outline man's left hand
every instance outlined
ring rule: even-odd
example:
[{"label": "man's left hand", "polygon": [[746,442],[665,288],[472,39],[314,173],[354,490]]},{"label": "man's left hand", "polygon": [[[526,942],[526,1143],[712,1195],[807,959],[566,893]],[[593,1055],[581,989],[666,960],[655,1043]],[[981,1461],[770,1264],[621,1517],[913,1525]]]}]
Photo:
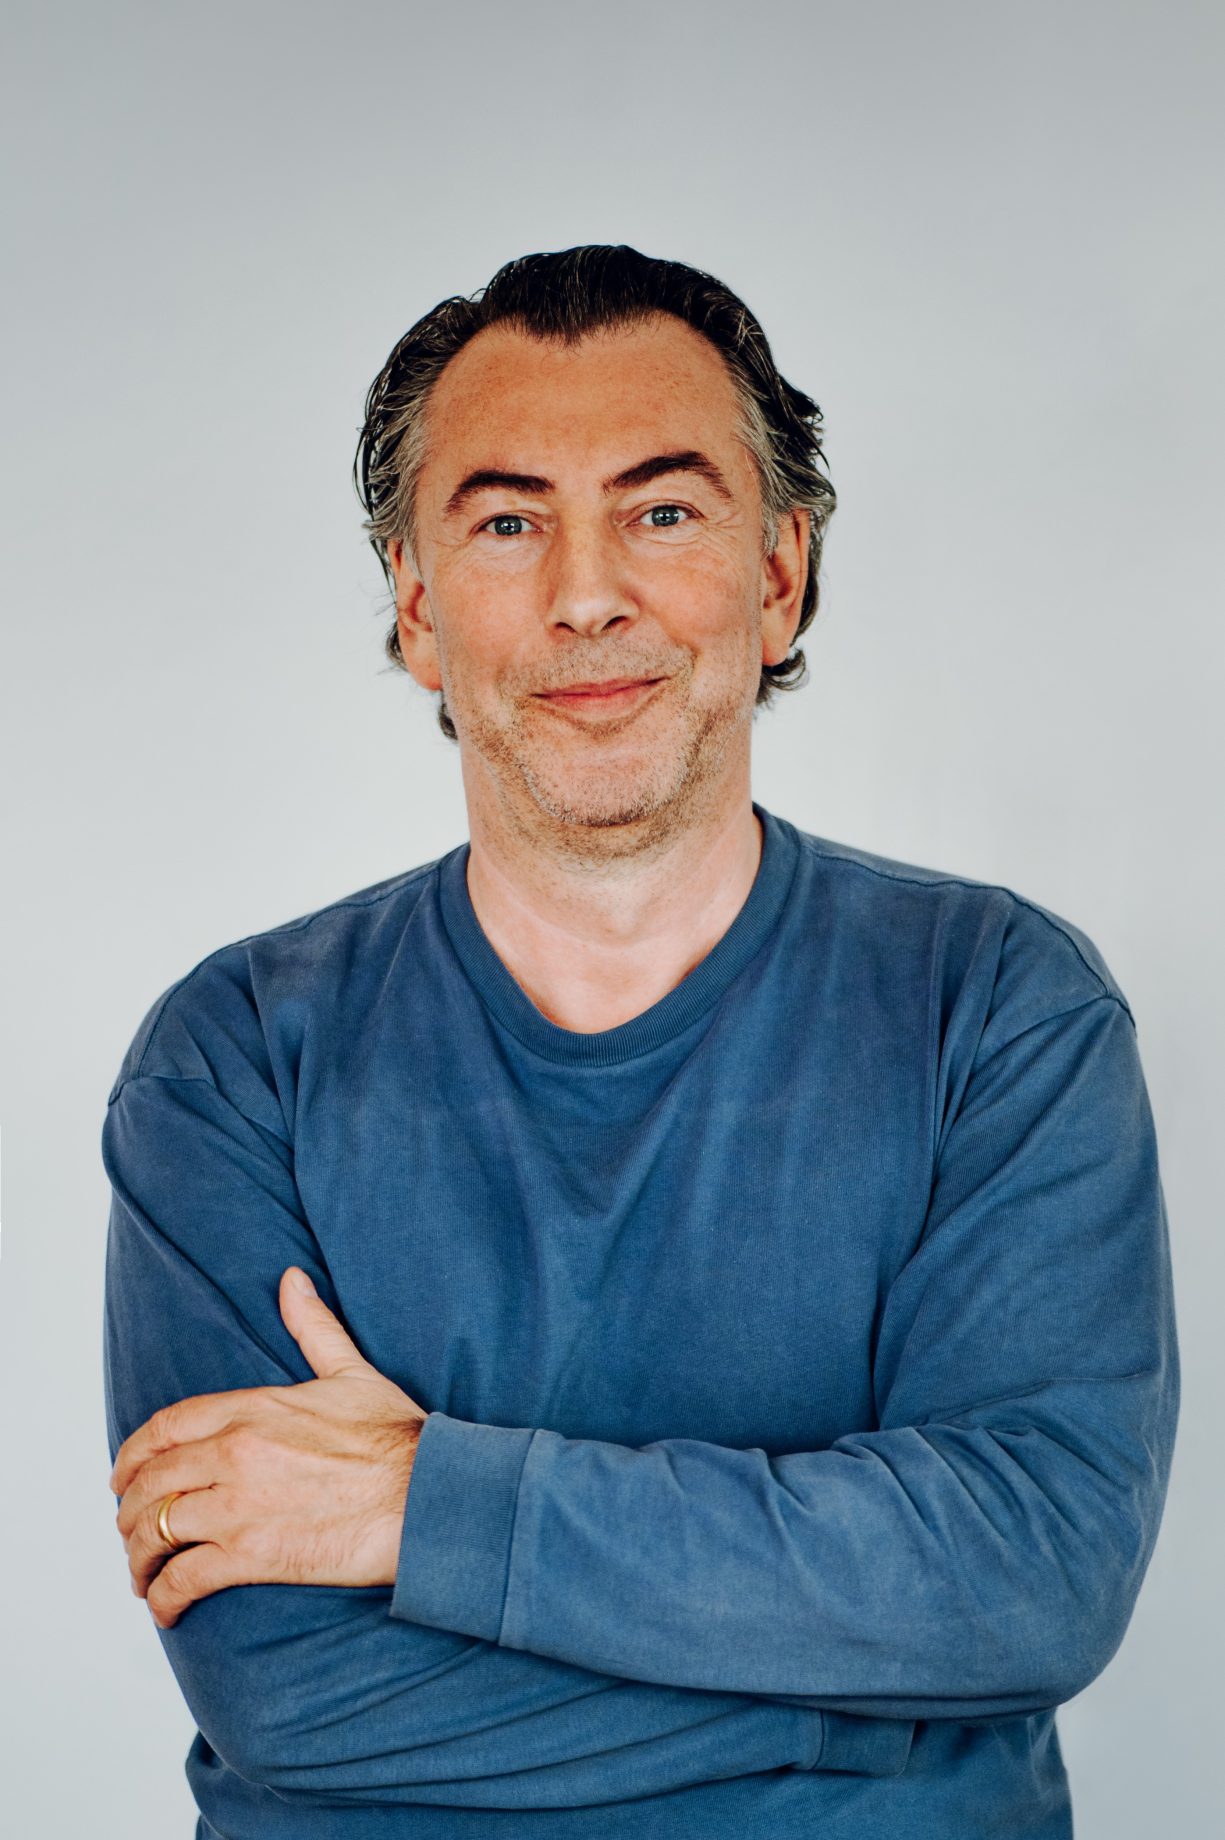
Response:
[{"label": "man's left hand", "polygon": [[[364,1358],[336,1316],[315,1292],[293,1287],[300,1268],[290,1267],[281,1275],[280,1312],[318,1378],[301,1384],[240,1389],[190,1397],[157,1411],[119,1449],[109,1485],[122,1499],[116,1519],[127,1551],[134,1592],[145,1597],[159,1627],[171,1626],[190,1602],[231,1585],[261,1582],[354,1586],[394,1585],[409,1481],[418,1440],[427,1412]],[[163,1498],[182,1489],[168,1511],[171,1531],[187,1548],[171,1552],[156,1530],[156,1515]]]}]

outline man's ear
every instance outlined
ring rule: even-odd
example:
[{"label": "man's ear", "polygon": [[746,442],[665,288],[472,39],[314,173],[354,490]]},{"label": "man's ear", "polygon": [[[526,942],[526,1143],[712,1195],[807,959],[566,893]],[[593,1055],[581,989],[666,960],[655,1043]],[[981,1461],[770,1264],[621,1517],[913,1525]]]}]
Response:
[{"label": "man's ear", "polygon": [[413,568],[402,540],[397,538],[388,541],[387,552],[395,586],[396,621],[401,654],[406,667],[420,685],[428,690],[442,690],[442,683],[432,614],[425,587]]},{"label": "man's ear", "polygon": [[762,642],[762,663],[772,665],[782,663],[787,657],[795,638],[801,615],[809,565],[811,530],[810,515],[806,508],[796,507],[780,519],[778,541],[772,554],[763,561]]}]

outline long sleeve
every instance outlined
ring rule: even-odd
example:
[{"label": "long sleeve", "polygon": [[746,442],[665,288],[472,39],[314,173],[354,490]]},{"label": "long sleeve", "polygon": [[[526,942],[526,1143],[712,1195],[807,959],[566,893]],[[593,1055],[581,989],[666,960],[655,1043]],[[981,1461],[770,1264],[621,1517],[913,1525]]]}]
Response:
[{"label": "long sleeve", "polygon": [[[828,1448],[777,1455],[670,1437],[636,1448],[533,1428],[475,1425],[435,1412],[424,1426],[406,1516],[392,1614],[626,1678],[715,1691],[785,1696],[850,1715],[979,1722],[1051,1708],[1083,1690],[1119,1648],[1153,1549],[1163,1506],[1178,1410],[1179,1378],[1167,1223],[1151,1113],[1130,1012],[1115,996],[1096,994],[1008,1031],[1000,1015],[984,1030],[959,1088],[933,1107],[931,1196],[921,1231],[890,1287],[879,1321],[873,1364],[877,1427],[839,1437]],[[470,1511],[458,1527],[452,1509],[461,1497]]]},{"label": "long sleeve", "polygon": [[[240,1775],[300,1802],[437,1802],[476,1808],[554,1808],[609,1801],[790,1765],[888,1773],[904,1764],[911,1726],[828,1720],[803,1706],[624,1679],[389,1616],[390,1590],[260,1584],[225,1589],[196,1602],[159,1638],[188,1705],[208,1744]],[[291,1145],[276,1131],[273,1107],[257,1123],[206,1079],[141,1075],[118,1084],[102,1127],[103,1160],[113,1191],[108,1234],[103,1354],[111,1460],[122,1441],[162,1405],[197,1393],[310,1380],[312,1373],[279,1316],[276,1287],[286,1264],[303,1264],[332,1308],[337,1300],[296,1188]]]}]

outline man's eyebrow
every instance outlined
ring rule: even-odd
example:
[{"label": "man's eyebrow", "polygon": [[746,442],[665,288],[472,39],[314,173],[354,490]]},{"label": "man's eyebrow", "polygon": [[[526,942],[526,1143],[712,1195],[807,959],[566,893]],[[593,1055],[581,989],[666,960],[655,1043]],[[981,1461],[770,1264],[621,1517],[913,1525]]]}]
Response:
[{"label": "man's eyebrow", "polygon": [[[700,450],[675,450],[652,456],[602,481],[602,490],[605,494],[641,486],[666,475],[681,472],[695,473],[704,478],[716,493],[728,502],[734,502],[734,495],[721,469]],[[555,482],[545,477],[492,468],[479,468],[466,475],[447,499],[442,514],[445,519],[460,511],[468,499],[487,489],[494,488],[531,495],[545,495],[555,489]]]},{"label": "man's eyebrow", "polygon": [[602,488],[605,493],[638,487],[665,475],[677,472],[690,472],[704,477],[718,495],[729,502],[734,502],[734,494],[722,471],[708,456],[697,450],[678,450],[655,455],[602,482]]}]

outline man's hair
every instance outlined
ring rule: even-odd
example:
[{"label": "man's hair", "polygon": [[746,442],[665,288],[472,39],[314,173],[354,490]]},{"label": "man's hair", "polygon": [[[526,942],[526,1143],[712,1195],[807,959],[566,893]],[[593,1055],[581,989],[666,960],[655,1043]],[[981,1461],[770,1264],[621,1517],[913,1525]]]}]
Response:
[{"label": "man's hair", "polygon": [[[432,390],[447,364],[479,330],[501,322],[540,339],[573,345],[597,329],[631,327],[657,314],[671,314],[704,335],[724,357],[740,406],[740,434],[754,461],[761,493],[763,557],[772,553],[778,542],[780,518],[796,507],[810,515],[810,553],[797,636],[811,624],[818,606],[818,575],[825,529],[836,503],[821,444],[822,411],[810,397],[781,377],[759,322],[740,298],[710,274],[675,261],[649,257],[628,245],[586,245],[523,256],[505,264],[475,295],[447,297],[416,322],[395,346],[369,390],[353,470],[354,484],[368,515],[363,524],[394,595],[387,544],[399,538],[416,573],[416,488],[426,456],[425,415]],[[785,661],[763,665],[755,702],[768,706],[775,691],[795,688],[806,680],[804,652],[794,647]],[[394,620],[383,646],[393,665],[406,669]],[[458,739],[441,695],[437,719],[445,735]]]}]

